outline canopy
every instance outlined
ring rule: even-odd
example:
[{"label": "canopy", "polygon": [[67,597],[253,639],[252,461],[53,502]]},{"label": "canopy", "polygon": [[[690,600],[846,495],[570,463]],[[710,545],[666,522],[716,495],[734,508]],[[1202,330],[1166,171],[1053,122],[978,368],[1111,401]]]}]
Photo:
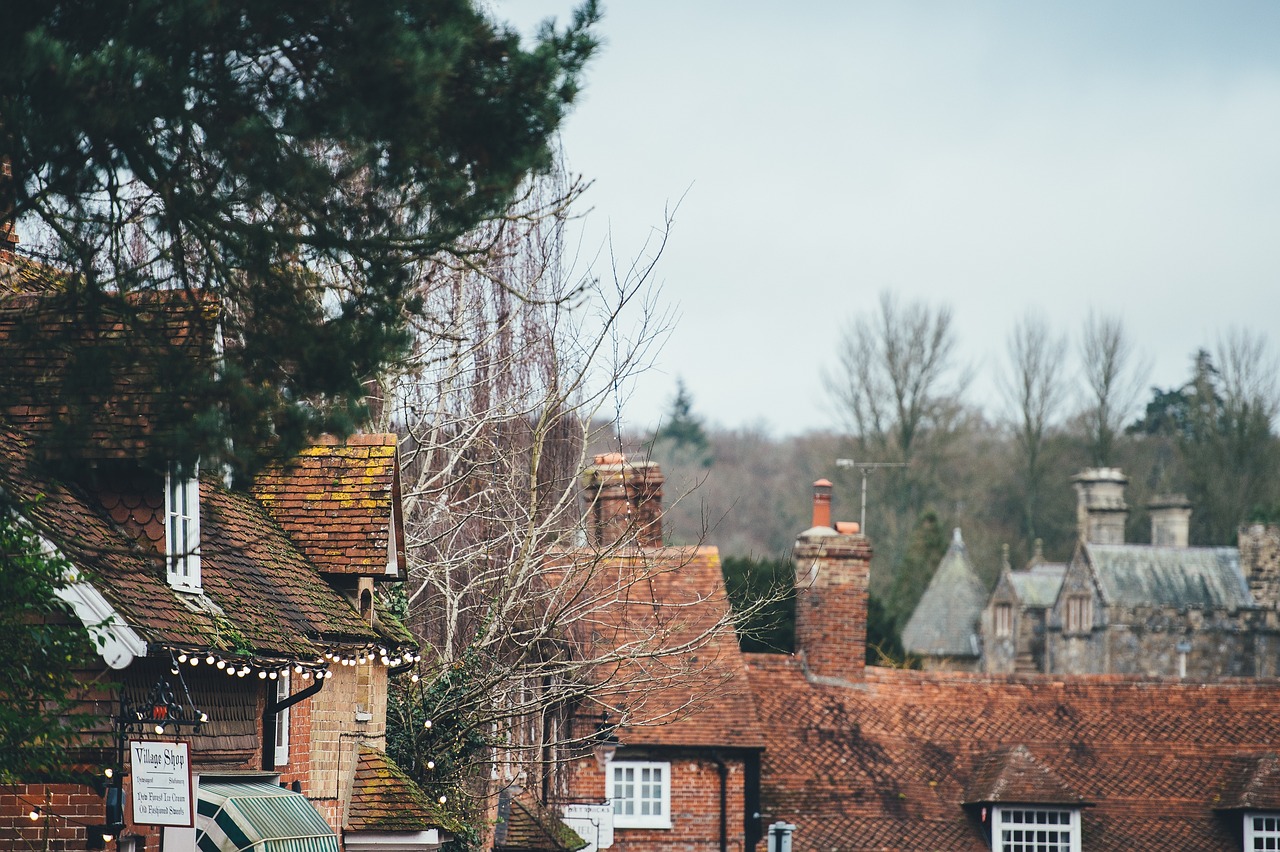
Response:
[{"label": "canopy", "polygon": [[201,852],[339,852],[338,840],[333,831],[305,796],[271,784],[239,782],[200,782],[196,821],[196,842]]}]

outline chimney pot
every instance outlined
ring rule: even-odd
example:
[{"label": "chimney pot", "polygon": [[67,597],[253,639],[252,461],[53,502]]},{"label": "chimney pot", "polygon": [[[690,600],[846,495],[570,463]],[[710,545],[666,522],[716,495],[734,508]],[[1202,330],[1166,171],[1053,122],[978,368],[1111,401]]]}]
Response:
[{"label": "chimney pot", "polygon": [[652,461],[628,462],[622,453],[606,453],[594,456],[595,464],[585,471],[582,478],[588,504],[588,537],[591,544],[604,547],[614,545],[630,535],[639,547],[658,547],[662,546],[661,503],[664,478],[658,464]]},{"label": "chimney pot", "polygon": [[812,527],[821,527],[832,528],[831,513],[832,483],[825,478],[814,481]]}]

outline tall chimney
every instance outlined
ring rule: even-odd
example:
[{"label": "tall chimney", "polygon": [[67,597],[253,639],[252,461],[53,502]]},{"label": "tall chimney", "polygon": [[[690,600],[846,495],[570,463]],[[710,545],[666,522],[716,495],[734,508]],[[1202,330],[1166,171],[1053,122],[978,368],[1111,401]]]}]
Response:
[{"label": "tall chimney", "polygon": [[793,552],[796,575],[795,649],[810,678],[822,682],[858,683],[862,680],[865,668],[867,607],[867,588],[872,550],[865,535],[840,533],[836,529],[853,529],[855,525],[838,524],[834,530],[830,525],[830,481],[820,480],[814,484],[814,526],[797,537]]},{"label": "tall chimney", "polygon": [[1190,502],[1183,494],[1164,494],[1153,497],[1148,504],[1151,522],[1151,541],[1152,545],[1185,548],[1189,542],[1189,522],[1192,511]]},{"label": "tall chimney", "polygon": [[1240,567],[1248,583],[1249,589],[1256,603],[1264,608],[1273,609],[1280,607],[1280,526],[1273,524],[1252,523],[1240,527],[1238,531],[1238,544]]},{"label": "tall chimney", "polygon": [[595,455],[594,464],[583,473],[583,486],[587,500],[587,527],[589,543],[600,548],[622,543],[631,536],[636,546],[649,548],[662,546],[661,510],[663,475],[658,464],[651,461],[629,462],[621,452]]},{"label": "tall chimney", "polygon": [[1125,525],[1129,509],[1124,500],[1124,489],[1129,479],[1118,468],[1090,468],[1072,477],[1078,495],[1077,516],[1077,534],[1082,542],[1092,544],[1123,544],[1125,540]]}]

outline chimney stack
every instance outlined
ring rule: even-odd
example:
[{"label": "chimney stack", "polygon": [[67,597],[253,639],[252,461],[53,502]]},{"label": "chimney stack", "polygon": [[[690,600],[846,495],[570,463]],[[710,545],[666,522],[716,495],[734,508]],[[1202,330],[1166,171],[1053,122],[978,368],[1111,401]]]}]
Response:
[{"label": "chimney stack", "polygon": [[598,547],[609,547],[633,536],[635,546],[649,548],[662,547],[661,505],[664,477],[657,462],[629,462],[621,452],[595,455],[593,465],[583,473],[583,483],[588,505],[587,513],[588,543]]},{"label": "chimney stack", "polygon": [[796,576],[796,606],[795,651],[805,667],[808,677],[819,682],[857,683],[863,679],[866,649],[867,593],[871,548],[866,536],[856,533],[857,524],[830,524],[831,482],[819,479],[814,485],[814,525],[797,538],[793,551]]},{"label": "chimney stack", "polygon": [[1118,468],[1090,468],[1072,477],[1078,495],[1077,518],[1077,530],[1079,541],[1090,544],[1123,544],[1125,540],[1125,528],[1128,512],[1124,499],[1124,492],[1128,479]]},{"label": "chimney stack", "polygon": [[1164,494],[1153,497],[1148,504],[1151,522],[1151,545],[1185,548],[1189,542],[1189,522],[1192,511],[1190,502],[1183,494]]}]

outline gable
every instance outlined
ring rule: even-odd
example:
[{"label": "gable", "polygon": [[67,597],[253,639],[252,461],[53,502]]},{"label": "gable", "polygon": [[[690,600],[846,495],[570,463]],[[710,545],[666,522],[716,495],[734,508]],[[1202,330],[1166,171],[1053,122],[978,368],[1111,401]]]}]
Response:
[{"label": "gable", "polygon": [[902,632],[903,647],[908,653],[950,657],[975,656],[979,655],[978,624],[989,594],[969,562],[967,551],[956,529],[956,535]]}]

